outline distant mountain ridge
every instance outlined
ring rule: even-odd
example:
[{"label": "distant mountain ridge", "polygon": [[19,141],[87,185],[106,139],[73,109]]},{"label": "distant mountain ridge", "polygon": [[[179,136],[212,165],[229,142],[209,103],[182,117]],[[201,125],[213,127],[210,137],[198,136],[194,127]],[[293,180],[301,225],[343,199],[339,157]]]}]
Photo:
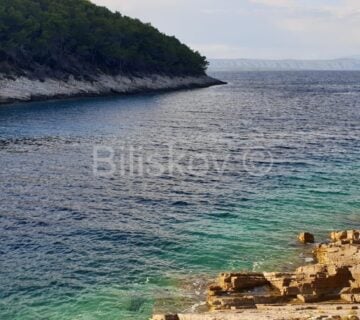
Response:
[{"label": "distant mountain ridge", "polygon": [[342,58],[344,59],[324,60],[268,60],[246,59],[210,59],[209,71],[257,71],[273,71],[280,70],[278,71],[295,70],[337,70],[360,71],[360,59],[354,58]]}]

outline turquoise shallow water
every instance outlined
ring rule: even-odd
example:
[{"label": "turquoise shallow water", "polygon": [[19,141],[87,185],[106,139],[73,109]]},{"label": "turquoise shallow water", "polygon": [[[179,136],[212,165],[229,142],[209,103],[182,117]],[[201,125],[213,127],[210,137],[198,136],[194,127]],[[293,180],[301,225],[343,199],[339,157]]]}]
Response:
[{"label": "turquoise shallow water", "polygon": [[[202,293],[208,279],[225,270],[261,270],[280,269],[302,260],[302,248],[296,243],[295,234],[304,229],[324,237],[328,230],[360,227],[360,72],[250,72],[246,73],[220,73],[215,76],[229,82],[228,86],[155,95],[89,99],[1,106],[0,114],[0,319],[104,319],[137,320],[148,319],[153,310],[183,311],[202,301]],[[115,172],[107,176],[94,176],[94,146],[111,147],[114,151]],[[102,169],[101,174],[109,171],[105,164]]]}]

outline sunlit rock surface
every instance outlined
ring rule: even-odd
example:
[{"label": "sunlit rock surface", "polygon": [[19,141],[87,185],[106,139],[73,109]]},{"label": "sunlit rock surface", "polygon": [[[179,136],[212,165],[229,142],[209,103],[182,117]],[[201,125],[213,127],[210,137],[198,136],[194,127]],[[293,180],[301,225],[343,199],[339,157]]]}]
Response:
[{"label": "sunlit rock surface", "polygon": [[[276,320],[281,319],[358,319],[360,298],[360,231],[356,230],[332,232],[330,236],[331,241],[315,245],[313,252],[316,263],[298,267],[295,271],[286,273],[272,272],[257,273],[253,272],[221,273],[215,283],[209,286],[207,302],[209,309],[213,313],[186,315],[155,315],[154,320],[178,320],[253,319],[257,320],[266,319]],[[309,236],[304,235],[303,239],[312,240]]]}]

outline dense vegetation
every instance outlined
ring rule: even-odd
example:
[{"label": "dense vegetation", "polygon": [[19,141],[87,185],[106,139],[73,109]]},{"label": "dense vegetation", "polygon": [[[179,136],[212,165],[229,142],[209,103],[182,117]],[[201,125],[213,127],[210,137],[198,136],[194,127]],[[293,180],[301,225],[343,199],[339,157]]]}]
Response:
[{"label": "dense vegetation", "polygon": [[97,6],[86,0],[0,0],[0,72],[13,73],[28,71],[40,75],[47,73],[62,75],[67,74],[82,75],[96,72],[117,73],[152,73],[175,74],[203,74],[207,66],[207,60],[197,52],[193,51],[173,37],[166,36],[150,25]]}]

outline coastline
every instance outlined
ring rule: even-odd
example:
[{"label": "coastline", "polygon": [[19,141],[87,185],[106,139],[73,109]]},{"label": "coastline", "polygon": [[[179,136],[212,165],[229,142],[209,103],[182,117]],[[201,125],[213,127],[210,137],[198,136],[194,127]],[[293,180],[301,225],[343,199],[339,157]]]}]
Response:
[{"label": "coastline", "polygon": [[360,230],[332,231],[328,240],[315,244],[315,236],[307,232],[299,234],[298,240],[304,244],[304,248],[312,247],[313,261],[305,264],[289,272],[239,272],[221,273],[216,281],[209,286],[207,292],[207,311],[203,312],[183,314],[154,314],[152,320],[215,320],[219,319],[228,320],[295,320],[360,320]]},{"label": "coastline", "polygon": [[226,83],[206,75],[196,76],[166,76],[157,74],[140,76],[110,75],[103,74],[94,76],[89,80],[84,79],[80,80],[76,79],[72,76],[65,80],[48,77],[44,79],[32,79],[26,76],[12,77],[0,74],[0,104],[6,104],[18,102],[26,102],[55,99],[61,99],[81,97],[103,96],[116,95],[125,95],[166,91],[172,91],[184,89],[204,88],[216,85],[221,85]]}]

